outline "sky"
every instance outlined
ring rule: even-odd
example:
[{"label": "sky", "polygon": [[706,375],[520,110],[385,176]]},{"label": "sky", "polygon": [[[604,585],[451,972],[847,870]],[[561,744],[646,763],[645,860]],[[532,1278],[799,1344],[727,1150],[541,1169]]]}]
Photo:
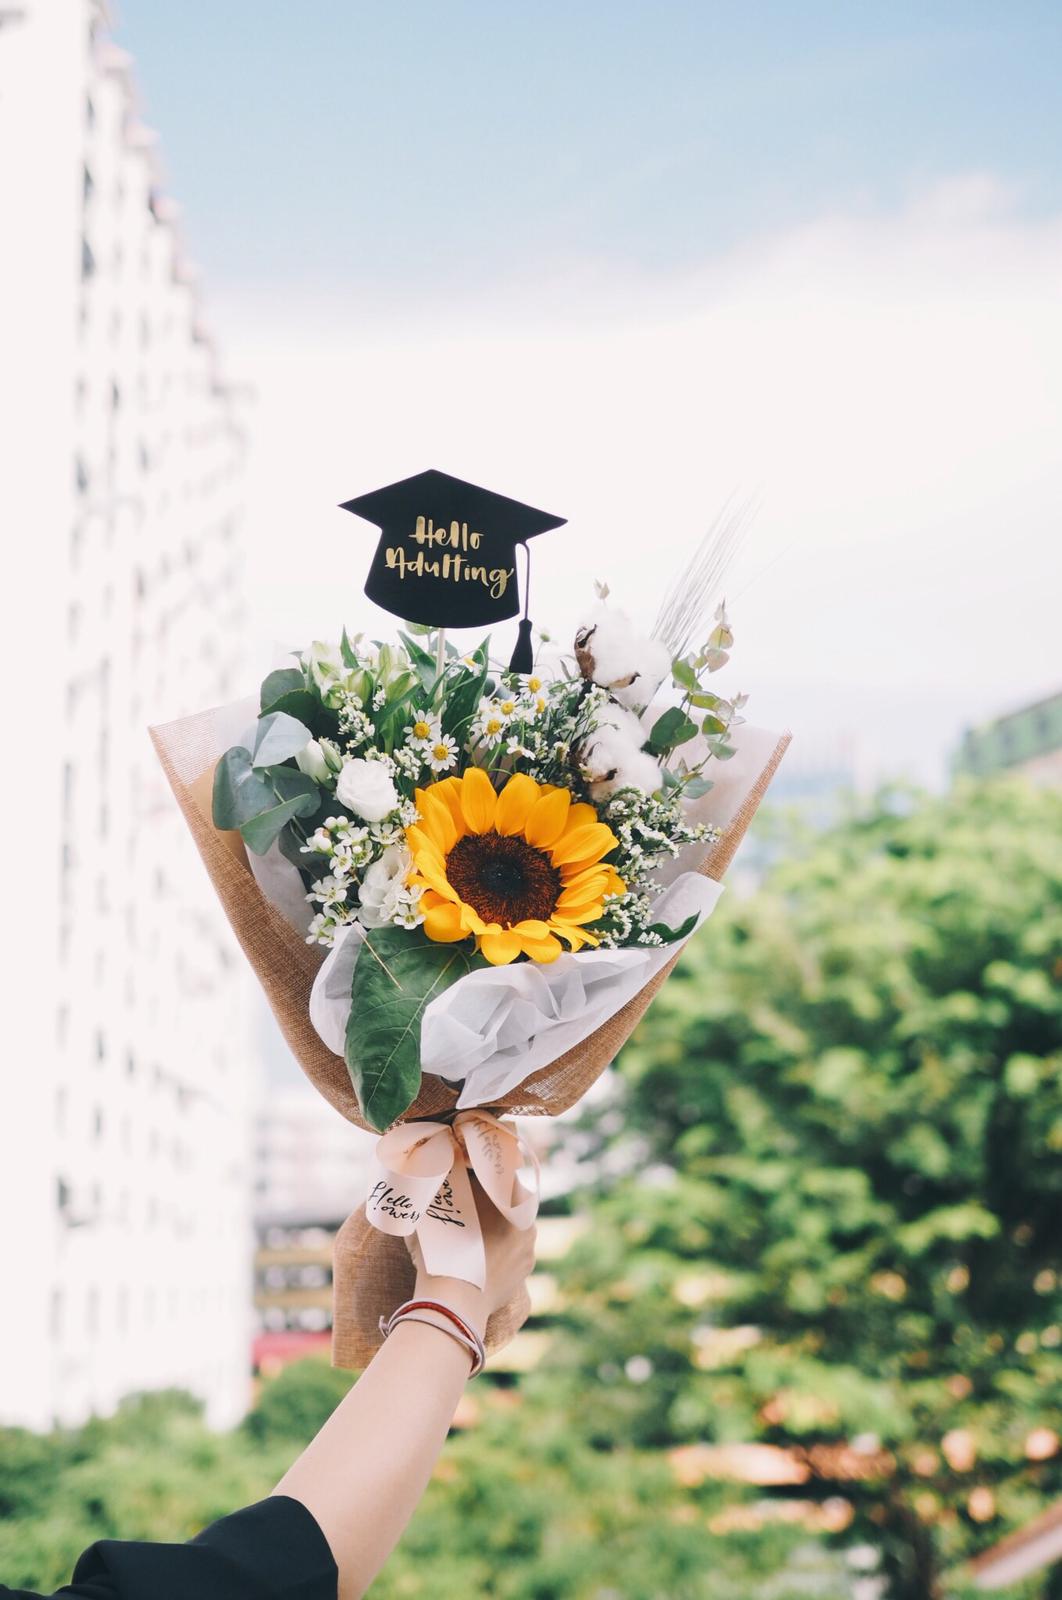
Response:
[{"label": "sky", "polygon": [[1062,495],[1062,106],[1057,91],[1062,12],[1056,4],[623,4],[364,4],[123,0],[115,37],[134,54],[145,105],[228,374],[244,386],[253,447],[249,483],[254,675],[286,648],[349,624],[389,626],[360,595],[372,539],[337,502],[432,465],[569,517],[568,526],[534,545],[534,621],[569,631],[601,578],[629,613],[646,623],[691,546],[727,504],[755,511],[726,588],[738,640],[729,686],[751,692],[750,716],[797,734],[791,760],[813,767],[854,749],[861,779],[903,772],[938,782],[963,727],[1057,689]]}]

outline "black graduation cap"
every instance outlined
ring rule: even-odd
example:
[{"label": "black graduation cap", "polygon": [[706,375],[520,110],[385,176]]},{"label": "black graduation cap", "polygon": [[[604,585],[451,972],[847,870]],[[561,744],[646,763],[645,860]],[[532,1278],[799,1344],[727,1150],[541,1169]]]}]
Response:
[{"label": "black graduation cap", "polygon": [[[382,531],[365,587],[367,596],[384,609],[406,621],[442,628],[478,626],[503,621],[518,614],[520,606],[516,566],[516,545],[538,535],[567,521],[433,469],[345,502],[341,507],[377,526]],[[511,670],[529,672],[532,664],[525,578],[525,608]]]}]

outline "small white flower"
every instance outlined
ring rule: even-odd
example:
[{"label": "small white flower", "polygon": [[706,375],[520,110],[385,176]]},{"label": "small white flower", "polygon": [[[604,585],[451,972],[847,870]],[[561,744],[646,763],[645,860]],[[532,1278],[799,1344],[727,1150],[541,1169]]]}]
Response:
[{"label": "small white flower", "polygon": [[367,868],[359,890],[360,911],[359,919],[366,928],[380,928],[392,922],[399,908],[412,863],[409,850],[404,842],[385,849],[382,855]]},{"label": "small white flower", "polygon": [[399,799],[398,792],[384,763],[360,758],[353,758],[345,761],[337,779],[336,798],[344,805],[368,822],[378,822],[396,808]]},{"label": "small white flower", "polygon": [[428,761],[433,772],[447,771],[455,765],[457,760],[457,746],[456,741],[452,736],[446,735],[440,737],[432,743],[428,751]]}]

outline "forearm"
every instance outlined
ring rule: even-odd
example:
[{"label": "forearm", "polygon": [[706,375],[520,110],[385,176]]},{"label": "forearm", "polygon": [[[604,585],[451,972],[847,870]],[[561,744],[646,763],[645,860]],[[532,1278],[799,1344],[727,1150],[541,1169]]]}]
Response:
[{"label": "forearm", "polygon": [[399,1324],[349,1394],[274,1490],[300,1500],[312,1512],[330,1545],[340,1573],[339,1600],[359,1600],[393,1548],[421,1498],[445,1439],[471,1367],[468,1352],[439,1329],[412,1322]]}]

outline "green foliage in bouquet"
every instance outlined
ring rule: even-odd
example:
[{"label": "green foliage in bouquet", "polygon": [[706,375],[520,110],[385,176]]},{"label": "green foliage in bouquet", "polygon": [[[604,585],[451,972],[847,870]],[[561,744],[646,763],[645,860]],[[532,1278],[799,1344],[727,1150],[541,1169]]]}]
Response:
[{"label": "green foliage in bouquet", "polygon": [[762,892],[727,907],[666,987],[622,1057],[623,1111],[609,1110],[612,1172],[625,1151],[638,1170],[593,1203],[593,1229],[564,1272],[570,1339],[558,1340],[556,1377],[599,1449],[761,1442],[786,1450],[808,1479],[780,1494],[851,1507],[844,1543],[876,1548],[889,1600],[920,1600],[968,1592],[941,1575],[1040,1512],[1062,1489],[1058,1420],[1062,1401],[1062,796],[1002,783],[933,800],[890,794],[819,839],[795,834]]},{"label": "green foliage in bouquet", "polygon": [[[409,630],[391,644],[343,635],[338,646],[316,645],[262,684],[259,718],[244,743],[225,752],[214,771],[213,820],[220,829],[238,830],[253,858],[278,853],[310,905],[307,940],[331,948],[353,931],[360,943],[353,964],[354,1022],[346,1029],[345,1060],[366,1119],[381,1130],[400,1117],[415,1097],[420,1079],[420,1025],[425,1008],[442,989],[484,962],[553,961],[567,948],[664,945],[688,934],[692,923],[673,929],[654,914],[657,867],[691,841],[710,838],[710,829],[690,823],[684,806],[712,787],[705,768],[734,754],[727,735],[740,722],[745,696],[727,702],[707,688],[707,677],[727,660],[732,634],[722,606],[704,647],[671,658],[663,643],[639,637],[622,615],[601,608],[576,637],[573,657],[557,656],[551,673],[519,675],[491,665],[489,638],[464,655],[442,636]],[[496,797],[519,779],[523,797],[501,834],[491,819],[474,829],[465,817],[482,774]],[[446,816],[457,818],[459,836],[476,832],[480,845],[457,840],[465,854],[460,895],[446,877],[455,838]],[[532,805],[560,790],[563,803],[553,835],[531,821]],[[668,677],[673,703],[657,715],[647,709]]]}]

